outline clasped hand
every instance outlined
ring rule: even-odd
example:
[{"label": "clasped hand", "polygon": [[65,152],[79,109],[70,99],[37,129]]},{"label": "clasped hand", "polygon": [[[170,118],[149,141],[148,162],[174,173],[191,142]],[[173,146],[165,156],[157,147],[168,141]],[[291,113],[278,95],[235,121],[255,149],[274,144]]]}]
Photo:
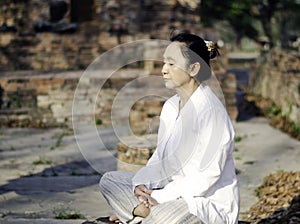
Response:
[{"label": "clasped hand", "polygon": [[151,198],[151,194],[153,190],[149,190],[145,185],[137,185],[135,188],[134,193],[135,195],[141,203],[142,203],[147,207],[151,207],[157,205],[158,205],[158,203],[152,196]]}]

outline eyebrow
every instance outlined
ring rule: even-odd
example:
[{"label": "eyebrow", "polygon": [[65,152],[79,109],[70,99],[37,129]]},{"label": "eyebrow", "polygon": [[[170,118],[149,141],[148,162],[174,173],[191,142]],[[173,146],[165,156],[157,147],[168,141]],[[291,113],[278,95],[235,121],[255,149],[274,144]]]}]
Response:
[{"label": "eyebrow", "polygon": [[169,56],[167,57],[163,56],[163,58],[164,60],[168,60],[175,61],[175,59]]}]

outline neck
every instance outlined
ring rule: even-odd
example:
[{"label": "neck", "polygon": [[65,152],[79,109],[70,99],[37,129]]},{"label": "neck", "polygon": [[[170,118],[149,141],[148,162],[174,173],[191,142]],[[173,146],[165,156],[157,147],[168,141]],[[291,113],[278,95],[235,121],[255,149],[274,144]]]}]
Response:
[{"label": "neck", "polygon": [[191,82],[187,83],[187,84],[176,89],[176,91],[180,98],[180,108],[182,108],[192,95],[199,86],[199,85],[196,81],[192,79]]}]

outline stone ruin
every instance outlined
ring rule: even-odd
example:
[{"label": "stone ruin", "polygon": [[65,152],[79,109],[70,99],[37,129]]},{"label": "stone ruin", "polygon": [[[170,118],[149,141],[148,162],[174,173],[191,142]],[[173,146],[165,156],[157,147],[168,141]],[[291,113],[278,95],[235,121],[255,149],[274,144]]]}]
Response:
[{"label": "stone ruin", "polygon": [[[1,73],[0,86],[0,127],[37,127],[72,126],[72,106],[75,89],[84,69],[99,55],[120,44],[131,41],[142,39],[168,39],[173,30],[188,30],[210,40],[216,41],[220,39],[218,31],[211,29],[200,29],[199,24],[201,18],[197,13],[198,0],[148,0],[131,2],[122,0],[85,0],[83,5],[81,0],[31,0],[17,1],[7,0],[1,5],[0,24],[0,69]],[[134,63],[121,70],[122,76],[117,75],[107,80],[99,95],[95,108],[94,121],[88,120],[86,122],[94,122],[100,126],[111,126],[111,107],[113,100],[117,93],[127,82],[144,75],[160,75],[161,63],[157,62]],[[160,113],[164,100],[144,98],[134,104],[128,118],[134,135],[152,134],[156,132],[158,125],[157,117]],[[226,53],[221,61],[213,61],[212,65],[224,91],[227,109],[232,119],[236,119],[237,113],[235,96],[236,86],[235,75],[226,74],[221,67],[226,65]],[[134,167],[141,167],[151,155],[151,147],[132,141],[130,146],[126,147],[120,143],[118,149],[120,160],[126,163],[130,160]],[[82,92],[82,99],[89,103],[89,97],[98,93],[99,89],[98,83],[102,81],[101,75],[89,81],[89,88]],[[118,164],[119,169],[128,170],[134,169],[128,165]],[[160,83],[155,86],[157,92],[164,91],[165,87]],[[148,153],[142,153],[148,148]],[[152,127],[148,128],[151,121]],[[145,49],[151,50],[151,46]],[[133,91],[141,91],[139,88]]]},{"label": "stone ruin", "polygon": [[204,35],[208,33],[215,40],[219,39],[216,31],[207,32],[199,29],[200,18],[197,14],[197,9],[191,7],[191,2],[197,2],[197,0],[191,1],[180,1],[170,0],[158,1],[140,0],[136,2],[116,0],[85,0],[83,5],[81,0],[25,0],[21,1],[5,0],[0,9],[0,70],[4,71],[13,70],[38,70],[42,71],[59,70],[71,70],[84,69],[100,54],[121,43],[146,38],[168,39],[171,32],[176,29],[187,30]]}]

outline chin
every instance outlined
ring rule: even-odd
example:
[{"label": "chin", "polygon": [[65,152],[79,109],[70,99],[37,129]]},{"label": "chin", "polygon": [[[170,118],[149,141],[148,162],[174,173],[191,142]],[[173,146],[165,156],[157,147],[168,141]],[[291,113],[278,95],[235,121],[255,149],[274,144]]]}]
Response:
[{"label": "chin", "polygon": [[168,89],[172,89],[171,90],[175,89],[174,85],[171,85],[167,83],[165,83],[165,87]]}]

